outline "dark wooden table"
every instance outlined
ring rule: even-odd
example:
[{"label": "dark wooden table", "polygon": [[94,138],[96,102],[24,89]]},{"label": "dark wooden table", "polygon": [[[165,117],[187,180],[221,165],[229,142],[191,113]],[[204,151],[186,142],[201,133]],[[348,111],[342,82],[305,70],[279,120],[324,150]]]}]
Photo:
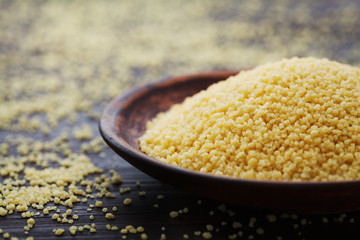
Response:
[{"label": "dark wooden table", "polygon": [[[145,82],[158,80],[166,76],[191,73],[198,71],[227,68],[232,69],[259,64],[282,57],[313,55],[319,57],[326,57],[353,64],[360,65],[360,5],[358,1],[290,1],[286,3],[270,1],[261,1],[256,3],[235,1],[206,3],[199,1],[188,5],[180,1],[165,1],[152,4],[139,1],[106,1],[102,2],[88,1],[67,2],[31,1],[12,1],[0,0],[0,95],[12,95],[3,87],[38,76],[63,78],[66,84],[68,78],[80,85],[90,85],[97,81],[104,81],[104,97],[93,104],[98,115],[111,98],[125,89]],[[122,239],[121,229],[128,225],[143,226],[149,239],[160,239],[162,233],[170,240],[184,239],[184,233],[191,239],[203,239],[200,233],[211,232],[214,239],[360,239],[360,212],[329,215],[307,215],[274,212],[270,210],[249,209],[244,206],[226,204],[179,190],[156,180],[142,173],[105,147],[105,157],[95,154],[88,154],[94,164],[103,169],[106,175],[111,169],[119,172],[124,179],[121,185],[110,185],[110,191],[117,197],[101,199],[105,208],[117,207],[114,220],[106,220],[100,208],[94,208],[90,213],[86,210],[97,199],[91,199],[86,203],[76,203],[72,211],[78,211],[79,219],[74,222],[75,226],[96,223],[96,234],[85,231],[72,237],[68,231],[70,224],[61,224],[42,214],[35,216],[36,224],[29,234],[37,239]],[[66,119],[60,121],[58,128],[46,136],[39,132],[31,133],[24,131],[17,132],[0,129],[0,143],[6,142],[6,136],[23,136],[45,141],[55,138],[66,128],[73,128],[85,123],[90,124],[94,133],[93,138],[99,137],[97,121],[82,112],[75,126],[69,126]],[[26,220],[17,213],[0,218],[0,228],[21,239],[26,237],[23,230]],[[205,34],[212,44],[208,45],[188,40],[192,33],[197,39]],[[70,138],[73,151],[80,152],[81,142]],[[108,94],[112,89],[108,85],[120,81],[124,87]],[[177,211],[185,209],[190,210],[173,219],[168,215],[172,211]],[[65,228],[66,232],[60,237],[54,236],[53,228]],[[236,23],[242,23],[251,28],[244,27],[237,33],[231,26]],[[126,239],[140,239],[140,233],[128,234]],[[121,204],[126,197],[132,198],[132,204],[128,206]],[[119,227],[117,231],[106,230],[106,224]],[[131,191],[121,195],[119,188],[130,187]],[[101,52],[98,62],[92,59],[94,52]],[[110,32],[114,34],[108,43],[103,37]],[[108,67],[106,77],[99,75],[104,66]],[[231,49],[240,49],[238,53],[227,58],[232,53]],[[17,156],[16,149],[12,148],[8,154]],[[0,103],[0,107],[8,102],[5,96]],[[161,21],[168,19],[173,25],[166,25]],[[75,54],[76,47],[81,48],[84,43],[85,48]],[[168,7],[170,12],[155,13]],[[221,51],[213,52],[213,46],[219,47]],[[138,196],[141,191],[147,192],[145,197]],[[131,52],[120,52],[119,48],[127,49]],[[240,56],[248,48],[247,57]],[[99,17],[109,16],[109,22]],[[88,218],[94,214],[94,221]],[[42,119],[46,113],[40,112]],[[139,35],[127,38],[130,34]],[[251,33],[242,31],[251,29]],[[83,96],[90,96],[88,91]],[[0,177],[0,184],[5,179]],[[194,26],[187,21],[193,21]],[[183,34],[185,38],[179,39]]]}]

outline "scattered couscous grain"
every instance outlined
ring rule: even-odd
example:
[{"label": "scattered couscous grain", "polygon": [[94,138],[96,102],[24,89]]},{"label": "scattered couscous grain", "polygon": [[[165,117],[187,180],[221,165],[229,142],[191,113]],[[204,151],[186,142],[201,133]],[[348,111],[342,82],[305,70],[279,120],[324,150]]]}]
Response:
[{"label": "scattered couscous grain", "polygon": [[31,226],[35,224],[35,220],[33,218],[29,218],[27,221],[28,226],[31,225]]},{"label": "scattered couscous grain", "polygon": [[105,218],[110,220],[111,219],[115,219],[115,218],[114,214],[110,213],[106,213]]},{"label": "scattered couscous grain", "polygon": [[92,128],[91,127],[89,124],[84,123],[79,127],[74,128],[73,135],[74,138],[78,140],[90,140],[93,136]]},{"label": "scattered couscous grain", "polygon": [[46,207],[43,211],[44,216],[45,215],[48,215],[49,213],[49,209],[47,208]]},{"label": "scattered couscous grain", "polygon": [[206,239],[211,239],[212,238],[212,234],[209,232],[203,232],[202,235],[203,238]]},{"label": "scattered couscous grain", "polygon": [[71,226],[70,228],[69,226],[69,231],[72,235],[76,235],[77,230],[78,230],[77,226]]},{"label": "scattered couscous grain", "polygon": [[130,205],[132,203],[132,199],[130,198],[126,198],[123,200],[123,204],[126,205]]},{"label": "scattered couscous grain", "polygon": [[118,173],[114,171],[113,170],[111,180],[113,184],[121,184],[122,182],[122,178],[119,173]]},{"label": "scattered couscous grain", "polygon": [[121,194],[126,193],[131,191],[131,188],[129,187],[122,187],[121,186],[120,191]]},{"label": "scattered couscous grain", "polygon": [[272,214],[268,214],[267,213],[266,218],[268,221],[269,222],[271,223],[276,222],[277,217],[275,216],[277,215]]},{"label": "scattered couscous grain", "polygon": [[303,219],[299,222],[303,225],[306,225],[307,224],[307,220],[305,219]]},{"label": "scattered couscous grain", "polygon": [[59,236],[63,234],[65,231],[65,229],[64,229],[58,228],[60,229],[56,229],[54,233],[55,233],[55,235]]},{"label": "scattered couscous grain", "polygon": [[243,227],[241,226],[243,225],[239,222],[236,221],[232,223],[232,227],[235,229]]},{"label": "scattered couscous grain", "polygon": [[258,220],[254,217],[250,217],[248,226],[251,228],[253,228],[255,224],[255,222]]},{"label": "scattered couscous grain", "polygon": [[257,234],[262,235],[264,234],[264,229],[262,228],[257,228],[256,231]]},{"label": "scattered couscous grain", "polygon": [[208,231],[213,231],[214,227],[212,226],[214,225],[208,224],[207,223],[206,228]]},{"label": "scattered couscous grain", "polygon": [[305,58],[292,58],[259,66],[251,70],[241,72],[237,75],[213,85],[206,90],[186,99],[183,103],[174,105],[168,112],[161,113],[148,123],[146,132],[140,139],[141,150],[149,155],[174,165],[207,173],[250,179],[308,181],[349,180],[359,178],[360,168],[360,115],[358,110],[360,106],[360,69],[325,59]]},{"label": "scattered couscous grain", "polygon": [[237,238],[238,237],[237,234],[231,234],[233,235],[229,235],[228,238],[228,239],[233,240]]},{"label": "scattered couscous grain", "polygon": [[178,217],[179,213],[176,211],[171,211],[169,214],[171,218],[175,218]]},{"label": "scattered couscous grain", "polygon": [[0,216],[4,216],[9,212],[7,210],[2,207],[0,207]]},{"label": "scattered couscous grain", "polygon": [[158,194],[157,197],[158,200],[160,200],[164,198],[164,195],[160,194]]},{"label": "scattered couscous grain", "polygon": [[69,220],[65,217],[63,218],[62,218],[61,222],[64,223],[68,223]]}]

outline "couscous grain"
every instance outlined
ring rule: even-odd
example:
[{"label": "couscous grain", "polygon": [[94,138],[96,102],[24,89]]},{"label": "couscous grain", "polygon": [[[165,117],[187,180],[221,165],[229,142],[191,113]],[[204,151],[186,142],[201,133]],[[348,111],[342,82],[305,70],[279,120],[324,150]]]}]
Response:
[{"label": "couscous grain", "polygon": [[115,218],[114,214],[110,213],[106,213],[105,218],[110,220],[111,219],[115,219]]},{"label": "couscous grain", "polygon": [[65,229],[59,228],[61,229],[56,229],[54,233],[56,234],[54,235],[60,236],[61,234],[62,236],[65,231]]},{"label": "couscous grain", "polygon": [[130,205],[132,203],[132,199],[130,198],[126,198],[123,200],[123,204],[126,205]]}]

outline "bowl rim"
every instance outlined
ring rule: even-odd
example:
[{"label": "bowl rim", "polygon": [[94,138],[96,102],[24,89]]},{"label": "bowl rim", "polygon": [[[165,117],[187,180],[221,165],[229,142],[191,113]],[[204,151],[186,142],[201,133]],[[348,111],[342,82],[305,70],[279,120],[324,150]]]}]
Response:
[{"label": "bowl rim", "polygon": [[[118,153],[120,152],[135,159],[140,162],[145,162],[164,171],[168,171],[172,173],[199,178],[211,182],[220,182],[226,184],[230,183],[237,185],[260,185],[272,187],[289,188],[289,187],[308,188],[313,188],[324,189],[351,185],[358,186],[360,185],[360,180],[319,181],[302,181],[280,180],[268,180],[246,179],[228,176],[221,176],[188,169],[173,165],[151,157],[132,146],[115,131],[115,125],[118,114],[127,104],[137,96],[138,96],[162,86],[170,85],[174,83],[183,82],[190,78],[193,79],[201,77],[228,74],[229,76],[250,68],[245,68],[238,70],[227,70],[211,71],[165,78],[159,81],[142,84],[134,87],[124,92],[111,100],[105,108],[99,121],[99,131],[105,141],[114,151]],[[132,163],[123,157],[123,159],[132,164]]]}]

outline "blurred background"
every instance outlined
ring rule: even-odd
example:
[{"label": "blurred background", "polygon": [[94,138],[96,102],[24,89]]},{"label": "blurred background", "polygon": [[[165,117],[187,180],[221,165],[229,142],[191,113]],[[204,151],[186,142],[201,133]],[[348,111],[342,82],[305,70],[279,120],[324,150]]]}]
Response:
[{"label": "blurred background", "polygon": [[20,1],[0,0],[0,66],[1,96],[17,95],[20,91],[32,94],[18,85],[32,83],[31,92],[47,87],[40,82],[48,82],[55,85],[60,94],[64,91],[69,91],[65,85],[81,85],[81,89],[72,90],[88,99],[87,105],[105,98],[109,99],[135,84],[158,80],[170,76],[220,69],[238,69],[295,56],[311,56],[325,58],[355,65],[360,65],[360,2],[354,1],[319,0],[289,1],[284,0],[270,1],[263,0],[233,1],[198,0],[194,1],[171,0],[95,1]]},{"label": "blurred background", "polygon": [[[327,239],[351,239],[359,234],[360,215],[356,213],[327,216],[268,215],[268,213],[246,210],[233,206],[231,211],[216,201],[204,200],[201,206],[197,196],[174,189],[144,175],[113,154],[109,149],[104,149],[101,156],[88,152],[102,141],[97,130],[97,121],[109,100],[136,85],[160,80],[168,77],[222,69],[235,70],[295,56],[301,57],[310,56],[334,60],[360,67],[360,2],[356,0],[318,0],[287,1],[283,0],[196,0],[192,1],[172,0],[102,0],[46,1],[0,0],[0,154],[0,167],[6,167],[5,156],[18,156],[17,144],[23,144],[24,140],[13,140],[26,137],[28,142],[41,141],[51,141],[66,132],[73,133],[69,140],[72,151],[87,154],[95,165],[103,168],[106,174],[111,169],[118,171],[124,178],[123,186],[136,188],[136,182],[142,180],[142,190],[148,191],[147,199],[140,202],[137,190],[128,194],[134,198],[134,208],[123,209],[114,223],[123,226],[130,223],[144,225],[150,239],[158,239],[163,230],[160,226],[166,226],[168,239],[183,239],[183,234],[189,234],[192,239],[201,239],[192,232],[202,229],[210,222],[220,229],[213,239],[323,239],[325,234]],[[49,218],[40,215],[32,234],[49,239],[56,224],[49,223]],[[23,237],[23,224],[13,224],[21,217],[12,215],[0,219],[0,225],[14,236]],[[192,211],[176,221],[169,218],[169,211],[186,207]],[[118,238],[119,234],[106,231],[104,219],[96,238]],[[88,223],[87,204],[82,204],[78,209],[80,218],[79,223]],[[111,187],[111,191],[117,196],[115,201],[103,201],[110,207],[123,201],[118,188]],[[241,234],[230,225],[234,218],[247,228]],[[159,193],[168,193],[158,209],[153,207]],[[266,234],[252,228],[257,218]],[[220,217],[210,218],[209,213],[220,210]],[[8,177],[0,177],[0,185]],[[102,216],[101,211],[92,214]],[[84,233],[83,239],[90,237]],[[131,239],[140,239],[134,235]]]},{"label": "blurred background", "polygon": [[[325,58],[355,65],[360,65],[360,1],[312,0],[296,1],[274,0],[229,1],[201,0],[191,1],[171,0],[93,1],[46,1],[42,0],[26,1],[0,0],[0,113],[6,114],[7,121],[0,123],[6,129],[18,117],[32,111],[40,112],[45,111],[45,102],[54,106],[47,113],[47,119],[54,125],[59,117],[75,114],[73,110],[90,110],[95,103],[106,102],[131,86],[172,76],[219,69],[239,69],[295,56],[309,56]],[[26,110],[20,110],[15,107],[3,106],[4,102],[19,97],[30,97],[33,102],[27,104]],[[47,101],[43,102],[44,96],[38,91],[48,93]]]}]

